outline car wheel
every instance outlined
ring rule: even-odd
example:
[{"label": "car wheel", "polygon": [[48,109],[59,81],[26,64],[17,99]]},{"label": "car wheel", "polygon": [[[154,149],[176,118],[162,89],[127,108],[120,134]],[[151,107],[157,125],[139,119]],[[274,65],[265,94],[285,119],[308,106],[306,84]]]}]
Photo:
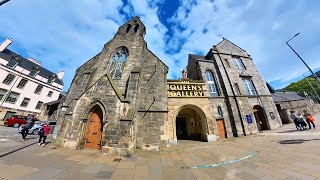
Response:
[{"label": "car wheel", "polygon": [[13,127],[17,128],[21,125],[19,123],[14,123]]},{"label": "car wheel", "polygon": [[31,132],[33,133],[31,134],[38,135],[38,130],[40,129],[35,129]]}]

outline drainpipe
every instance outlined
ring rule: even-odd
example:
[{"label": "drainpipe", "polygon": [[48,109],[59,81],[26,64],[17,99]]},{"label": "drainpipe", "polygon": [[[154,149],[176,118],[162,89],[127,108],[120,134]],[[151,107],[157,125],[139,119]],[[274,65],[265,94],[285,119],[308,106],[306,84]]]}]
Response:
[{"label": "drainpipe", "polygon": [[228,81],[231,87],[232,93],[232,95],[235,101],[237,108],[237,109],[239,116],[241,124],[242,129],[243,131],[243,135],[246,136],[246,133],[243,120],[242,121],[242,116],[241,114],[239,105],[235,94],[234,89],[229,76],[226,70],[225,66],[219,53],[218,49],[216,49],[217,53],[217,55],[218,55],[221,62],[224,70],[226,74]]}]

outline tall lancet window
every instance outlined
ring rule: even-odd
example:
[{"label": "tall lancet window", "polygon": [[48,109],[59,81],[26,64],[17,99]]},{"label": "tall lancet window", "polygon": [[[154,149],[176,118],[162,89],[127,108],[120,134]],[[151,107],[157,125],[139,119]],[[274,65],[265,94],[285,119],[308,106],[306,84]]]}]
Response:
[{"label": "tall lancet window", "polygon": [[109,69],[109,72],[113,78],[114,79],[120,79],[122,75],[123,67],[123,65],[127,59],[128,53],[127,48],[123,47],[120,47],[116,49],[116,50],[112,55],[112,61],[111,65]]},{"label": "tall lancet window", "polygon": [[213,96],[219,96],[218,90],[217,87],[215,80],[215,79],[212,72],[210,71],[206,71],[206,79],[208,84],[209,90],[210,95]]}]

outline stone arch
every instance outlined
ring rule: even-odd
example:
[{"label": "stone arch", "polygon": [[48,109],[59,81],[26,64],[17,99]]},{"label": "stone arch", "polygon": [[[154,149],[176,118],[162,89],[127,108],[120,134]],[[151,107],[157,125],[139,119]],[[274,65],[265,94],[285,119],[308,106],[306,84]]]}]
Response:
[{"label": "stone arch", "polygon": [[[206,141],[207,139],[206,134],[210,134],[209,133],[206,114],[204,113],[202,109],[195,105],[190,104],[186,104],[178,108],[175,112],[172,120],[173,128],[173,138],[176,143],[178,139],[177,132],[177,122],[181,120],[177,119],[177,118],[181,117],[181,114],[178,114],[184,110],[193,110],[199,118],[199,122],[201,126],[200,137],[197,139],[196,140]],[[189,117],[186,117],[190,119],[186,119],[188,126],[192,126],[192,122],[193,120],[195,125],[198,121],[195,119],[191,120],[193,119]],[[186,139],[193,139],[193,138],[190,132],[188,132],[188,135]],[[196,116],[192,117],[195,118],[195,117]]]},{"label": "stone arch", "polygon": [[[98,100],[96,100],[89,104],[86,108],[82,115],[82,134],[80,142],[80,148],[82,148],[101,149],[104,137],[103,136],[103,132],[106,130],[105,125],[107,121],[107,116],[106,109],[102,102]],[[92,146],[88,145],[88,143],[92,143]]]},{"label": "stone arch", "polygon": [[128,24],[126,29],[126,33],[128,33],[130,30],[132,26],[131,24]]},{"label": "stone arch", "polygon": [[267,116],[264,109],[259,105],[255,105],[253,108],[254,118],[255,118],[258,130],[270,130],[270,124],[269,124]]}]

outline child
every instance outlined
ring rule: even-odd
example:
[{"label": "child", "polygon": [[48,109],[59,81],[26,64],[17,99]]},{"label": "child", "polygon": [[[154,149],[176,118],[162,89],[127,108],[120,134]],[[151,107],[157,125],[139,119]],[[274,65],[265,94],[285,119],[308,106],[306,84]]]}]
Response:
[{"label": "child", "polygon": [[315,128],[314,119],[310,113],[306,112],[305,111],[305,116],[310,130],[311,129],[311,125],[312,123],[314,130]]},{"label": "child", "polygon": [[[39,133],[40,138],[39,136],[39,146],[42,145],[44,148],[45,144],[45,141],[47,137],[50,132],[50,127],[47,123],[43,125],[42,124],[41,130],[40,128],[38,135]],[[41,144],[41,139],[43,138],[43,142]]]}]

